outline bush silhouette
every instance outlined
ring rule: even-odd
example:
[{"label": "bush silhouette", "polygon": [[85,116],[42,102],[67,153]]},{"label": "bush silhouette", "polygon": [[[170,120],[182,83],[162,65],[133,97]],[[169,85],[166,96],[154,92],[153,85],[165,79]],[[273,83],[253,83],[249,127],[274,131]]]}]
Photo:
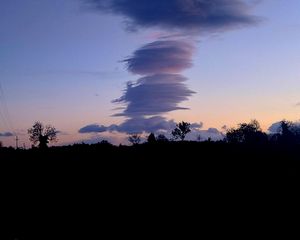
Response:
[{"label": "bush silhouette", "polygon": [[228,143],[239,143],[254,144],[258,144],[265,143],[268,141],[268,137],[266,133],[262,132],[260,125],[257,120],[253,120],[249,123],[245,123],[239,124],[239,127],[235,129],[233,128],[229,129],[226,134],[226,139]]}]

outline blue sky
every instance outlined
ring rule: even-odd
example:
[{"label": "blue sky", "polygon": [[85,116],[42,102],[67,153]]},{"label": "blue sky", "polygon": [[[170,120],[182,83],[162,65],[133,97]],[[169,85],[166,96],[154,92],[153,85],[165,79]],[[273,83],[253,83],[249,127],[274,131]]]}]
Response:
[{"label": "blue sky", "polygon": [[[125,117],[111,117],[121,110],[112,110],[119,106],[111,101],[120,98],[124,93],[127,81],[135,81],[141,77],[127,71],[126,64],[122,61],[147,44],[157,41],[158,36],[170,34],[163,28],[154,28],[142,27],[136,32],[128,32],[124,23],[124,16],[117,14],[106,14],[101,11],[87,7],[82,0],[11,0],[0,2],[0,81],[5,97],[1,96],[1,113],[0,132],[17,132],[23,143],[29,144],[26,130],[37,120],[51,124],[64,133],[59,138],[61,144],[74,142],[92,138],[116,138],[115,142],[122,141],[122,137],[114,132],[78,134],[79,129],[91,124],[109,126],[113,124],[123,124]],[[195,42],[195,51],[192,58],[193,66],[179,73],[187,78],[186,86],[195,93],[179,105],[191,109],[173,111],[162,114],[168,120],[204,123],[204,130],[213,127],[219,129],[224,125],[231,126],[256,118],[265,130],[273,123],[284,118],[295,122],[299,118],[300,86],[300,1],[263,0],[253,6],[250,13],[263,19],[259,24],[241,27],[227,31],[202,33],[189,36],[190,40]],[[0,141],[7,145],[13,144],[13,137],[0,137]],[[9,112],[9,117],[3,106],[4,100]],[[5,122],[8,117],[11,124]]]}]

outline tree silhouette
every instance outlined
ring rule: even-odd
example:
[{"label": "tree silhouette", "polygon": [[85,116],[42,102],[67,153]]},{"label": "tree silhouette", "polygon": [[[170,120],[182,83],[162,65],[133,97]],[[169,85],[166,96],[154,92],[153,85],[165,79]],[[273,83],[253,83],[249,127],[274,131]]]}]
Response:
[{"label": "tree silhouette", "polygon": [[200,133],[199,135],[198,133],[197,140],[199,142],[200,142],[202,138]]},{"label": "tree silhouette", "polygon": [[156,141],[155,135],[152,133],[151,132],[147,139],[147,142],[150,143],[155,143]]},{"label": "tree silhouette", "polygon": [[232,143],[243,143],[252,144],[263,143],[267,142],[268,138],[266,133],[262,132],[259,122],[256,120],[251,120],[251,122],[249,123],[243,123],[238,125],[240,126],[236,129],[232,128],[228,130],[226,134],[226,138],[227,142]]},{"label": "tree silhouette", "polygon": [[141,139],[140,140],[140,135],[136,134],[133,134],[128,137],[128,141],[134,145],[136,145],[140,143]]},{"label": "tree silhouette", "polygon": [[3,144],[0,140],[0,148],[4,147],[3,146]]},{"label": "tree silhouette", "polygon": [[172,134],[175,139],[181,139],[179,140],[184,141],[186,134],[190,132],[191,131],[190,127],[190,123],[188,123],[183,121],[181,122],[177,124],[176,123],[176,127],[172,132]]},{"label": "tree silhouette", "polygon": [[44,126],[41,122],[35,122],[32,128],[28,129],[28,133],[30,136],[30,141],[34,144],[32,145],[37,145],[38,143],[39,148],[43,149],[48,147],[48,143],[53,142],[55,142],[57,139],[57,132],[55,128],[53,126],[49,125]]}]

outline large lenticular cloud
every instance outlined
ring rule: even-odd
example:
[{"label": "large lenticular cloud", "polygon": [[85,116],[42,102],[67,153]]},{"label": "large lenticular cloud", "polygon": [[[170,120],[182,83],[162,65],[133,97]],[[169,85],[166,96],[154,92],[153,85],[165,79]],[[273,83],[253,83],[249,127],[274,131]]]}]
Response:
[{"label": "large lenticular cloud", "polygon": [[[175,39],[171,40],[158,40],[147,44],[136,50],[131,56],[124,60],[127,65],[128,71],[132,73],[142,75],[137,81],[128,83],[123,95],[112,102],[125,105],[122,112],[117,113],[113,116],[123,116],[127,118],[122,124],[107,127],[96,125],[89,125],[79,131],[84,132],[95,132],[110,131],[129,132],[127,133],[147,131],[148,132],[163,129],[168,129],[175,124],[172,120],[169,121],[160,115],[179,109],[187,109],[178,105],[189,98],[194,92],[188,89],[185,84],[186,78],[179,73],[192,66],[192,56],[195,48],[191,41],[186,41]],[[90,3],[91,7],[101,12],[122,16],[131,29],[156,28],[164,30],[169,34],[175,31],[175,36],[186,36],[186,40],[192,33],[192,35],[210,32],[218,32],[255,24],[260,21],[257,17],[250,14],[251,7],[248,3],[256,0],[134,0],[82,0]]]}]

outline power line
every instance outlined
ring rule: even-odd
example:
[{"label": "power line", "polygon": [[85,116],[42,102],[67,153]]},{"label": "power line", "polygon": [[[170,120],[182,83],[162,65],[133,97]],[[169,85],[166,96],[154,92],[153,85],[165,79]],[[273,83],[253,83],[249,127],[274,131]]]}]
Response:
[{"label": "power line", "polygon": [[7,129],[11,128],[9,126],[9,124],[5,116],[4,110],[4,106],[3,102],[5,101],[4,98],[3,90],[1,86],[1,82],[0,85],[0,115],[1,121],[5,128]]},{"label": "power line", "polygon": [[[2,118],[4,125],[7,125],[4,127],[8,127],[8,131],[9,129],[16,137],[16,132],[14,131],[14,127],[12,122],[10,116],[6,100],[4,92],[0,81],[0,105],[1,103],[0,110],[0,117]],[[4,110],[2,111],[1,112],[1,107]]]},{"label": "power line", "polygon": [[0,117],[1,121],[4,126],[5,129],[9,129],[9,125],[5,117],[3,111],[2,113],[1,105],[0,108]]}]

